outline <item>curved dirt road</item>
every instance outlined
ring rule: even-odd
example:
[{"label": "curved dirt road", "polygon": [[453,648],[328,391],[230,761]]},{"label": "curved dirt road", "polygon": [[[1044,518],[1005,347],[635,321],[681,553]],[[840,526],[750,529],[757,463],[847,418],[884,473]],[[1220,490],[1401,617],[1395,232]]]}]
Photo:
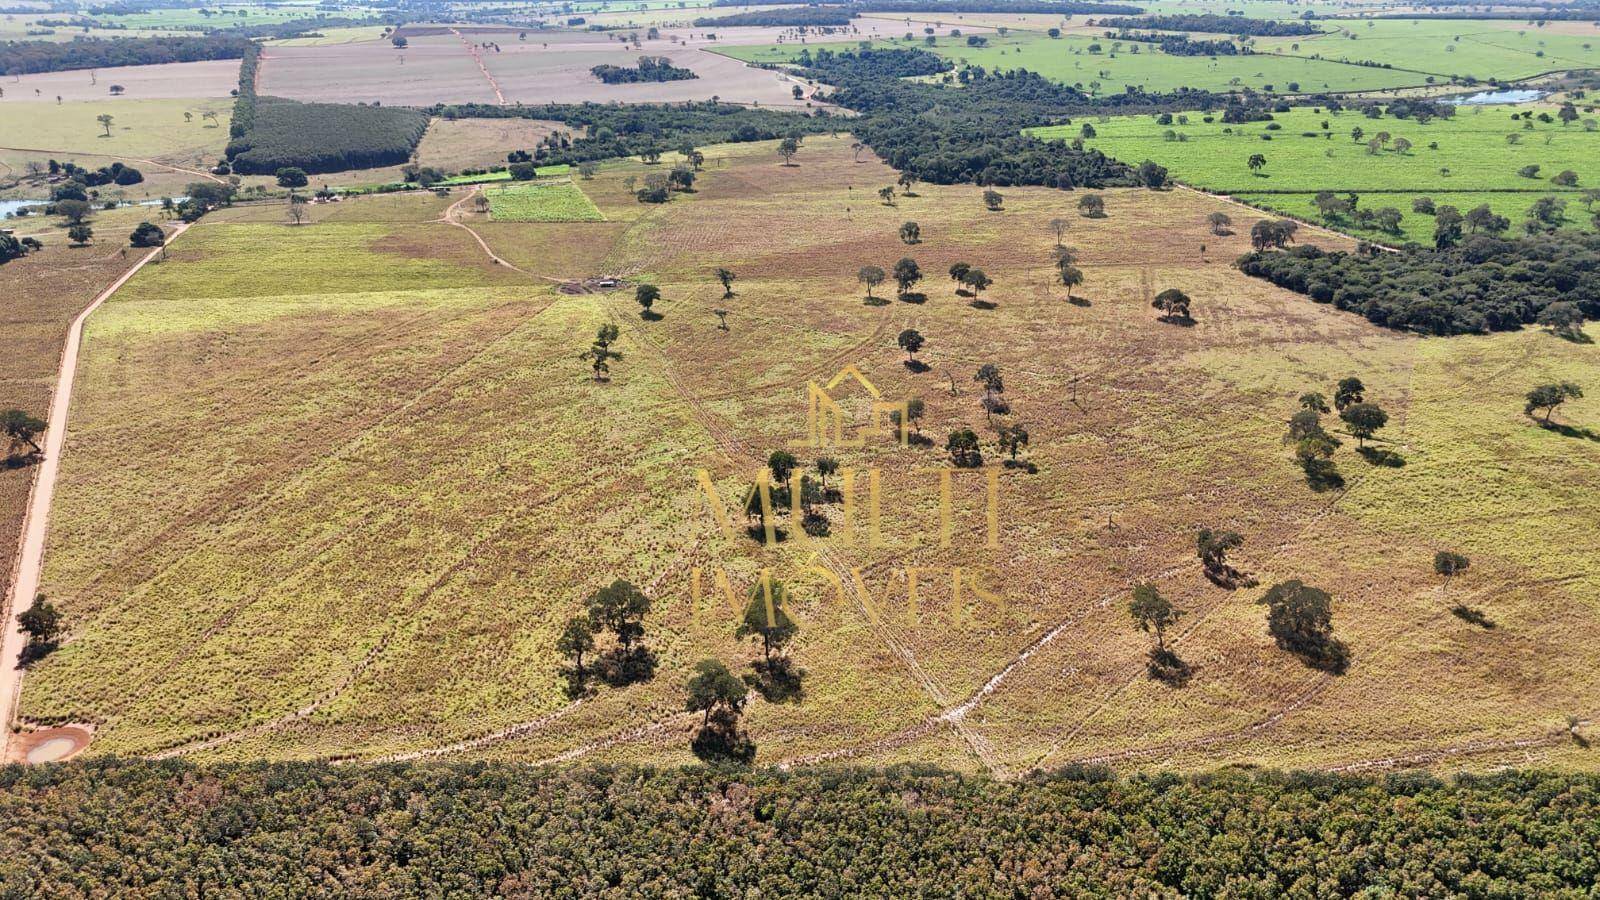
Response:
[{"label": "curved dirt road", "polygon": [[[139,260],[105,289],[73,319],[68,330],[49,410],[42,462],[38,464],[21,535],[20,550],[7,604],[3,629],[0,633],[0,720],[6,727],[4,743],[9,746],[23,673],[18,665],[24,642],[17,616],[31,603],[38,590],[48,517],[63,448],[83,329],[87,318],[164,248],[155,248]],[[188,223],[180,223],[167,236],[168,244],[188,229]]]}]

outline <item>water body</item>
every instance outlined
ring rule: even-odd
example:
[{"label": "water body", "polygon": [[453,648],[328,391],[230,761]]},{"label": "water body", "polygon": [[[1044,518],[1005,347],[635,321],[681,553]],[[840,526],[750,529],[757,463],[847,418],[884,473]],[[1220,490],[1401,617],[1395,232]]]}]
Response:
[{"label": "water body", "polygon": [[1507,89],[1498,91],[1482,92],[1447,101],[1456,105],[1478,105],[1522,103],[1537,100],[1545,96],[1546,92],[1534,89]]},{"label": "water body", "polygon": [[[42,207],[51,201],[40,199],[31,200],[0,200],[0,219],[13,215],[20,209],[24,207]],[[119,205],[160,206],[162,202],[159,198],[132,203],[125,201]],[[183,201],[188,198],[182,196],[172,197],[174,203]],[[100,203],[95,203],[96,210],[100,208]],[[41,210],[36,209],[33,214],[38,214]]]}]

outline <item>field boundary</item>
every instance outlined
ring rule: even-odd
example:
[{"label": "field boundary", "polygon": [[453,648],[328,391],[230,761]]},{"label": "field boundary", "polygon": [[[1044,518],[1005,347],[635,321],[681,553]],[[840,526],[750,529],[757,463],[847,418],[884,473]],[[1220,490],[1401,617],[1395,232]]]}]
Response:
[{"label": "field boundary", "polygon": [[4,622],[0,637],[0,719],[7,731],[5,742],[9,747],[24,672],[19,663],[24,645],[19,618],[21,601],[38,593],[49,513],[60,462],[64,450],[71,400],[80,353],[83,330],[88,317],[148,263],[165,252],[166,245],[180,236],[190,227],[188,222],[175,225],[163,246],[152,249],[102,291],[70,323],[64,343],[49,409],[44,451],[35,470],[13,570],[13,577],[4,608]]}]

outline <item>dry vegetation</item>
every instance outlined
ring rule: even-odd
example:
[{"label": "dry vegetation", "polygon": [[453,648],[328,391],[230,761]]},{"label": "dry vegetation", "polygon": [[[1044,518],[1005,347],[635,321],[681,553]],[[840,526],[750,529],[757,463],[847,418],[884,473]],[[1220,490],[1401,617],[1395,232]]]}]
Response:
[{"label": "dry vegetation", "polygon": [[[1106,219],[1079,218],[1076,193],[1006,188],[1003,211],[985,210],[978,188],[922,186],[890,208],[875,196],[896,174],[877,162],[853,163],[848,139],[812,138],[789,168],[764,144],[710,148],[696,191],[661,207],[637,204],[625,189],[646,167],[613,163],[581,185],[608,222],[495,224],[456,210],[506,265],[495,265],[431,195],[349,201],[294,229],[271,206],[204,220],[91,320],[44,580],[71,620],[71,639],[27,677],[21,712],[34,720],[97,722],[93,753],[193,752],[202,758],[440,755],[512,758],[688,760],[680,688],[691,663],[712,654],[743,668],[754,656],[725,606],[692,608],[691,571],[724,567],[740,590],[764,564],[799,586],[806,620],[793,654],[807,674],[802,703],[753,703],[747,718],[761,760],[920,761],[1008,773],[1080,760],[1191,769],[1231,762],[1317,767],[1401,763],[1485,766],[1504,760],[1593,767],[1563,736],[1567,717],[1595,713],[1598,541],[1590,497],[1600,479],[1594,444],[1528,425],[1520,394],[1546,375],[1600,386],[1593,350],[1536,332],[1440,340],[1400,335],[1237,274],[1227,263],[1247,247],[1252,214],[1232,207],[1237,235],[1217,238],[1204,222],[1220,201],[1184,192],[1106,191]],[[925,398],[927,435],[974,427],[1000,483],[999,548],[984,547],[982,478],[954,479],[954,545],[938,546],[936,450],[872,444],[830,452],[849,467],[883,470],[886,548],[791,540],[772,550],[720,535],[695,484],[701,467],[734,496],[769,453],[803,436],[806,381],[823,381],[852,362],[890,398]],[[655,597],[647,639],[660,657],[655,680],[569,703],[553,642],[585,594],[621,576]],[[1311,492],[1279,440],[1296,395],[1357,374],[1394,417],[1384,436],[1407,465],[1378,468],[1341,449],[1344,491]],[[1257,598],[1268,583],[1300,577],[1335,594],[1335,629],[1354,654],[1347,675],[1325,675],[1272,646]],[[1151,681],[1125,604],[1131,586],[1153,580],[1185,613],[1169,640],[1196,671],[1182,689]],[[1012,420],[1028,426],[1037,473],[1001,468],[972,373],[990,361],[1003,371]],[[1193,542],[1199,526],[1234,528],[1248,540],[1236,558],[1263,586],[1226,592],[1202,577]],[[855,271],[908,256],[921,263],[927,303],[864,304]],[[631,293],[564,293],[561,284],[603,274],[660,285],[659,321],[642,320]],[[1086,278],[1073,305],[1053,281],[1051,218],[1065,217]],[[608,320],[623,330],[611,383],[595,383],[576,355]],[[991,274],[990,310],[956,297],[945,271],[959,259]],[[1171,286],[1194,296],[1194,327],[1158,323],[1149,296]],[[926,374],[907,370],[894,335],[912,326],[928,337]],[[1467,552],[1474,565],[1447,588],[1430,568],[1435,549]],[[956,611],[947,585],[959,565],[1005,604],[966,591]],[[811,561],[845,578],[844,603],[800,571]],[[1564,406],[1565,421],[1600,422],[1600,399]],[[1490,631],[1451,615],[1456,602],[1477,607],[1497,625]],[[729,301],[710,275],[720,265],[739,274]],[[920,223],[923,243],[907,247],[895,233],[904,220]],[[918,569],[920,607],[908,609],[905,584]],[[858,566],[871,597],[849,584]]]}]

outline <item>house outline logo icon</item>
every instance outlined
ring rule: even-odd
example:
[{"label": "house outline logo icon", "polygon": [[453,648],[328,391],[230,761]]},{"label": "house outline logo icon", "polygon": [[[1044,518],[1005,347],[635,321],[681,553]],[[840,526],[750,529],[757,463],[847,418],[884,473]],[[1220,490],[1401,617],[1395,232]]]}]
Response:
[{"label": "house outline logo icon", "polygon": [[[883,400],[882,392],[853,364],[847,364],[822,386],[808,379],[806,386],[806,430],[802,440],[789,442],[792,447],[864,447],[868,433],[894,429],[894,414],[898,412],[899,441],[903,447],[909,443],[908,405],[905,401],[895,402]],[[852,380],[862,388],[870,399],[870,420],[866,426],[858,429],[853,437],[845,437],[845,410],[833,395],[847,379]]]}]

